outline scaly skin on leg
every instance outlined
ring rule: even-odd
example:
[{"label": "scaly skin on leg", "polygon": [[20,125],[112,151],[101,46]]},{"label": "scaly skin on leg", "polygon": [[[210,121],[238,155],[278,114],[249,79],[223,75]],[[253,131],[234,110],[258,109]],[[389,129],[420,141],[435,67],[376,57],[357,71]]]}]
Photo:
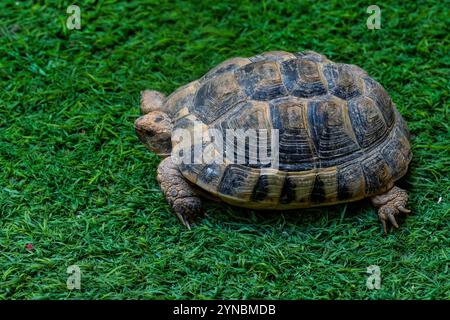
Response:
[{"label": "scaly skin on leg", "polygon": [[197,213],[202,212],[201,205],[201,200],[195,192],[193,188],[189,183],[182,175],[178,168],[172,161],[171,157],[166,157],[160,164],[157,170],[157,179],[166,198],[169,204],[172,208],[175,214],[186,227],[190,230],[190,225],[193,221]]},{"label": "scaly skin on leg", "polygon": [[395,216],[401,212],[406,214],[412,212],[405,208],[406,204],[408,200],[408,196],[406,191],[396,186],[393,187],[393,188],[383,194],[378,195],[371,198],[372,204],[379,208],[378,213],[379,218],[383,226],[384,232],[387,235],[387,229],[386,222],[388,221],[394,226],[392,227],[398,228],[398,225]]}]

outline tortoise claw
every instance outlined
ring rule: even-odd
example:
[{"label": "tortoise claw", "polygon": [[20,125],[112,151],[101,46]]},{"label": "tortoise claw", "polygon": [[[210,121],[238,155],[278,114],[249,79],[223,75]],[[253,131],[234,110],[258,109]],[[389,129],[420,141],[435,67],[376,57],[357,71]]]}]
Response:
[{"label": "tortoise claw", "polygon": [[386,220],[382,219],[379,220],[381,221],[383,228],[385,236],[386,234],[387,236],[387,229]]},{"label": "tortoise claw", "polygon": [[402,206],[398,206],[398,210],[401,212],[406,214],[411,213],[411,210],[407,209],[406,208]]},{"label": "tortoise claw", "polygon": [[393,208],[387,207],[380,207],[378,215],[380,220],[383,226],[384,233],[386,236],[387,232],[387,221],[389,221],[391,225],[395,228],[399,228],[399,226],[396,220],[395,215],[398,214],[398,210],[394,210]]},{"label": "tortoise claw", "polygon": [[180,212],[175,210],[175,213],[178,218],[181,222],[187,229],[191,230],[191,226],[189,221],[187,217],[183,214]]},{"label": "tortoise claw", "polygon": [[184,198],[180,198],[175,201],[172,207],[173,211],[182,223],[187,229],[191,230],[191,224],[194,222],[196,215],[202,211],[201,203],[199,197],[188,197]]},{"label": "tortoise claw", "polygon": [[396,228],[399,228],[398,224],[393,214],[391,213],[389,214],[387,215],[389,216],[387,216],[392,225]]}]

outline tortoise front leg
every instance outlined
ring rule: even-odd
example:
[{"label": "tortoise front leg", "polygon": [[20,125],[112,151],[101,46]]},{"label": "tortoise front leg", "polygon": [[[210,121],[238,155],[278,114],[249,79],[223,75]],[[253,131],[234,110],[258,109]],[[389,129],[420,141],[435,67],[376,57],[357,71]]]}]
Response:
[{"label": "tortoise front leg", "polygon": [[194,189],[182,175],[177,166],[172,161],[170,156],[163,160],[158,167],[157,172],[157,179],[166,198],[174,213],[187,228],[190,229],[190,225],[194,220],[196,214],[202,211],[201,205],[201,201]]},{"label": "tortoise front leg", "polygon": [[378,208],[378,215],[384,229],[384,233],[387,234],[387,230],[386,223],[388,221],[394,226],[392,227],[398,228],[398,225],[395,216],[401,212],[406,214],[412,212],[405,208],[406,204],[408,200],[408,195],[406,191],[396,186],[393,187],[393,188],[383,194],[378,195],[371,198],[372,204]]}]

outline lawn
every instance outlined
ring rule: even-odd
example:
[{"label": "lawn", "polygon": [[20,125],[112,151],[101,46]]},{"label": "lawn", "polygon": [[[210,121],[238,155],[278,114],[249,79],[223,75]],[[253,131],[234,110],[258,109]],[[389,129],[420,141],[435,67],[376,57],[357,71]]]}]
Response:
[{"label": "lawn", "polygon": [[[66,25],[68,1],[15,1],[3,0],[0,6],[0,299],[420,299],[450,299],[449,255],[450,171],[449,70],[449,1],[378,1],[381,12],[381,30],[367,30],[367,1],[290,1],[283,3],[272,1],[207,1],[163,3],[156,1],[80,1],[81,30],[69,30]],[[210,203],[204,205],[209,217],[199,220],[191,231],[185,230],[170,210],[157,184],[154,173],[160,160],[139,142],[132,126],[139,113],[139,92],[148,87],[168,94],[180,86],[198,78],[221,61],[234,56],[251,56],[267,50],[301,51],[307,49],[321,52],[334,61],[357,64],[385,87],[408,123],[412,134],[413,158],[409,172],[399,185],[408,190],[414,215],[400,220],[400,229],[384,236],[374,208],[367,201],[294,213],[256,212]],[[381,290],[370,290],[366,287],[367,269],[371,265],[380,266]],[[68,290],[66,269],[77,264],[81,270],[81,290]]]}]

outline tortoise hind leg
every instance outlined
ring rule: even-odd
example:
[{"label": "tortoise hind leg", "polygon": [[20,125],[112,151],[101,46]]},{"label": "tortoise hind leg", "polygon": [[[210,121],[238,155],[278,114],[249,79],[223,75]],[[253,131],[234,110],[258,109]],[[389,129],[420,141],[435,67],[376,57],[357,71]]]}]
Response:
[{"label": "tortoise hind leg", "polygon": [[405,208],[406,204],[408,200],[408,195],[406,191],[396,186],[393,187],[393,188],[383,194],[378,195],[371,198],[372,204],[376,207],[378,207],[378,215],[384,229],[384,233],[387,234],[387,226],[386,224],[388,220],[395,228],[399,227],[395,218],[400,212],[407,214],[411,212],[411,211]]},{"label": "tortoise hind leg", "polygon": [[157,179],[166,198],[174,213],[187,228],[190,229],[190,225],[194,220],[197,213],[202,212],[201,201],[194,189],[182,175],[177,166],[172,161],[171,157],[168,157],[162,160],[157,170]]}]

